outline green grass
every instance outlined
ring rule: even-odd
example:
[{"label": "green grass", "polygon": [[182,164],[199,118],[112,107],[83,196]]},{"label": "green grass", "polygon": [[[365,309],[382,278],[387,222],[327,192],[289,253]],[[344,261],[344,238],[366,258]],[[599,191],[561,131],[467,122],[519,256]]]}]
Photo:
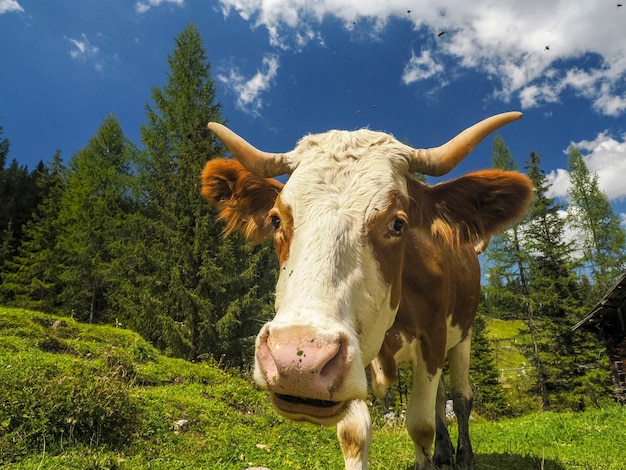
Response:
[{"label": "green grass", "polygon": [[529,363],[526,358],[520,351],[518,342],[523,339],[523,331],[526,326],[524,322],[520,320],[514,320],[508,321],[496,319],[489,319],[487,322],[487,338],[492,341],[496,348],[496,363],[497,368],[503,371],[505,378],[517,375],[520,369]]},{"label": "green grass", "polygon": [[[504,462],[511,461],[507,468],[523,468],[611,470],[623,469],[626,462],[626,446],[623,445],[626,434],[624,427],[626,411],[623,407],[615,406],[607,408],[591,410],[584,413],[535,413],[522,417],[495,423],[482,423],[472,426],[472,433],[474,448],[478,455],[479,468],[506,468]],[[529,467],[514,466],[514,462],[529,462]],[[543,466],[532,464],[543,462]],[[489,462],[500,463],[495,465]]]},{"label": "green grass", "polygon": [[522,320],[504,320],[492,318],[487,318],[487,336],[491,339],[495,338],[506,339],[511,339],[520,335],[520,332],[526,328],[526,323]]},{"label": "green grass", "polygon": [[[107,326],[89,326],[64,318],[21,310],[0,307],[0,466],[4,469],[243,469],[260,466],[272,469],[329,469],[344,468],[334,429],[286,422],[271,410],[264,395],[237,374],[225,372],[208,363],[197,364],[163,356],[135,333]],[[626,409],[614,406],[577,414],[541,413],[499,422],[473,421],[471,429],[478,469],[620,469],[626,461]],[[412,469],[413,451],[409,437],[403,427],[390,425],[375,430],[370,460],[371,469]],[[181,419],[187,420],[187,426],[177,431],[173,423]]]}]

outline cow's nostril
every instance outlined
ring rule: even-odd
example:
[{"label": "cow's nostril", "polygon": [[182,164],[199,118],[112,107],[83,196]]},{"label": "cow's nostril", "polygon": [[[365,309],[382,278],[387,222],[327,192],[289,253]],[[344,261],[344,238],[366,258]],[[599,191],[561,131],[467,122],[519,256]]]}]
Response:
[{"label": "cow's nostril", "polygon": [[347,347],[345,338],[341,337],[338,341],[338,348],[336,354],[330,358],[326,364],[322,368],[320,372],[320,378],[325,379],[335,380],[342,375],[341,374],[347,362]]}]

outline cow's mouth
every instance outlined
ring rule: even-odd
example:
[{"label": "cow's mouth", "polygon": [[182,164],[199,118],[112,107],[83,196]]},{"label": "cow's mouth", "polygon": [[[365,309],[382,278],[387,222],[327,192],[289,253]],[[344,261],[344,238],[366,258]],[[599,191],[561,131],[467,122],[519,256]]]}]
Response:
[{"label": "cow's mouth", "polygon": [[281,400],[292,404],[301,405],[305,405],[322,408],[330,408],[338,404],[339,402],[330,401],[326,400],[313,399],[301,397],[290,395],[276,394],[277,398]]},{"label": "cow's mouth", "polygon": [[348,402],[344,401],[339,401],[341,402],[274,393],[272,396],[273,403],[281,414],[290,419],[297,420],[305,420],[317,423],[330,423],[338,421],[344,413]]}]

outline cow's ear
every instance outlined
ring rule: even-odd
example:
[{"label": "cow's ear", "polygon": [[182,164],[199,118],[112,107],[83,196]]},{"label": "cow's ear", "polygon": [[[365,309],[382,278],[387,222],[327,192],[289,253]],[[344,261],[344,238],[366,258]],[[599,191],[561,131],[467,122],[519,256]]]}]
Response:
[{"label": "cow's ear", "polygon": [[242,233],[247,239],[255,243],[260,243],[273,233],[272,228],[267,221],[267,215],[283,185],[276,180],[259,177],[252,174],[234,159],[214,159],[207,163],[202,174],[202,195],[214,206],[218,209],[220,219],[226,222],[224,233],[225,237],[235,231]]},{"label": "cow's ear", "polygon": [[466,243],[477,243],[496,233],[523,217],[530,204],[533,193],[533,185],[527,176],[520,173],[497,170],[487,170],[466,175],[457,179],[430,187],[419,186],[420,195],[414,198],[416,202],[414,215],[420,228],[428,230],[432,236],[450,244]]}]

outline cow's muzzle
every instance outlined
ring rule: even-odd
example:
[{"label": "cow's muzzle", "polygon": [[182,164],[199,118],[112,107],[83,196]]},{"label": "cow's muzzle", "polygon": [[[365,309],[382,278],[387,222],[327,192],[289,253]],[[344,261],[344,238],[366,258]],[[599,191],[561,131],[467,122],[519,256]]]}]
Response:
[{"label": "cow's muzzle", "polygon": [[259,336],[256,349],[257,380],[261,386],[270,392],[273,405],[286,418],[296,420],[306,420],[323,424],[331,424],[340,420],[351,398],[343,388],[349,369],[348,339],[340,334],[329,336],[319,334],[310,326],[291,326],[277,328],[267,327]]}]

